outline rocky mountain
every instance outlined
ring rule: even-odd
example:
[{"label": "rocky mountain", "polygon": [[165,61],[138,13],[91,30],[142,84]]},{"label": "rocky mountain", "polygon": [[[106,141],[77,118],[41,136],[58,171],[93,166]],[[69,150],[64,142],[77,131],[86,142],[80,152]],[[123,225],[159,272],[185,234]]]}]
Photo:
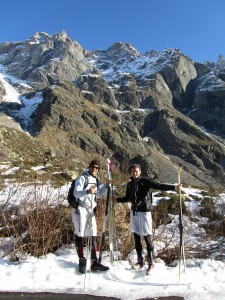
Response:
[{"label": "rocky mountain", "polygon": [[39,161],[43,157],[56,165],[56,160],[67,162],[66,168],[74,168],[81,163],[85,164],[93,157],[98,157],[103,162],[108,157],[113,159],[118,170],[125,173],[129,164],[135,162],[142,164],[144,175],[153,176],[164,182],[177,182],[177,168],[183,164],[183,184],[199,186],[223,187],[225,176],[225,84],[225,61],[221,54],[216,62],[197,63],[176,49],[166,49],[162,52],[150,51],[142,54],[129,44],[117,42],[106,50],[87,51],[64,32],[51,36],[40,31],[26,41],[10,43],[5,42],[0,45],[0,132],[2,160],[15,158],[21,156],[26,160],[26,149],[16,154],[18,143],[16,139],[10,143],[11,151],[7,151],[9,145],[8,141],[10,136],[18,136],[19,142],[23,141],[22,134],[26,135],[26,144],[28,132],[32,144],[37,143],[39,149],[43,144],[43,151],[39,150]]}]

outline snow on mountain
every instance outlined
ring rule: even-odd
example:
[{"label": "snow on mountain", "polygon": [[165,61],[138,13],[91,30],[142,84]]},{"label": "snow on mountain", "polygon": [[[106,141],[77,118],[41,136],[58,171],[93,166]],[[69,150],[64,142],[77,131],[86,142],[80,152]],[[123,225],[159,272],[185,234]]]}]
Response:
[{"label": "snow on mountain", "polygon": [[218,76],[218,72],[214,70],[211,71],[205,75],[204,74],[201,78],[201,83],[198,87],[196,91],[196,92],[209,91],[213,91],[218,89],[225,89],[224,81],[219,78]]},{"label": "snow on mountain", "polygon": [[[145,78],[156,73],[164,67],[170,65],[175,59],[179,57],[180,53],[179,49],[166,49],[162,52],[154,51],[147,52],[143,55],[133,48],[129,44],[117,43],[106,51],[97,51],[89,52],[88,57],[89,62],[102,72],[104,79],[109,82],[116,82],[120,81],[123,76],[127,74],[133,74],[140,78]],[[134,49],[131,55],[129,51],[124,51],[128,48]]]},{"label": "snow on mountain", "polygon": [[19,93],[9,84],[8,83],[4,78],[1,73],[0,75],[0,79],[2,82],[5,89],[6,93],[3,97],[3,102],[13,102],[21,104],[21,102],[19,98]]},{"label": "snow on mountain", "polygon": [[21,83],[23,82],[20,80],[15,79],[15,77],[5,74],[4,66],[0,65],[0,80],[2,83],[5,90],[5,94],[3,96],[3,102],[15,102],[21,104],[19,97],[20,96],[18,92],[10,83],[14,82]]},{"label": "snow on mountain", "polygon": [[45,43],[47,39],[48,40],[51,36],[50,35],[44,32],[37,32],[30,38],[26,40],[31,44],[38,44]]},{"label": "snow on mountain", "polygon": [[1,64],[0,66],[0,81],[2,82],[5,92],[3,96],[3,102],[8,103],[15,103],[19,104],[19,109],[18,107],[13,109],[12,111],[14,115],[15,119],[19,120],[25,131],[28,126],[32,125],[31,115],[36,109],[38,104],[42,102],[43,101],[42,94],[41,92],[36,92],[34,96],[28,99],[24,96],[23,96],[17,91],[24,88],[27,90],[32,89],[27,83],[25,80],[21,80],[11,75],[6,74],[4,68]]},{"label": "snow on mountain", "polygon": [[[19,90],[32,90],[32,88],[25,80],[19,79],[18,78],[7,73],[4,66],[1,63],[0,65],[0,79],[4,87],[5,91],[5,95],[3,95],[3,98],[4,102],[13,102],[21,104],[20,95]],[[1,55],[0,57],[0,61],[3,59],[4,55]]]}]

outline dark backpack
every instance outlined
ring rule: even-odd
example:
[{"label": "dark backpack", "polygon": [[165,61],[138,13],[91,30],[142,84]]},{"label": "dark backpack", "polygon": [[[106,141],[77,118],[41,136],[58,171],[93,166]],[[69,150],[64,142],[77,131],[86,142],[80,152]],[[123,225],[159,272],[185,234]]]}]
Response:
[{"label": "dark backpack", "polygon": [[[73,193],[74,191],[75,185],[75,181],[76,183],[77,178],[73,180],[69,189],[68,193],[67,198],[69,205],[76,209],[78,208],[80,199],[75,197]],[[87,187],[88,183],[88,179],[86,174],[83,174],[81,175],[85,177],[85,181],[83,189],[85,189]]]},{"label": "dark backpack", "polygon": [[[75,185],[75,181],[76,183],[77,178],[73,180],[69,189],[68,193],[67,198],[69,205],[76,209],[78,208],[80,199],[75,197],[73,193],[74,191]],[[85,180],[83,190],[86,189],[86,188],[88,184],[88,176],[84,173],[81,175],[84,176]],[[98,178],[96,178],[97,182],[97,187],[98,187],[100,183],[99,182]]]}]

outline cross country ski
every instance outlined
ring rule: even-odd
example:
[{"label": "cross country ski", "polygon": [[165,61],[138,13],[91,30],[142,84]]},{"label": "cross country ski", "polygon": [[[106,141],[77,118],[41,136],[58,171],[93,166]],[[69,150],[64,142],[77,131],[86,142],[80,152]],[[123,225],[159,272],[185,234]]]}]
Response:
[{"label": "cross country ski", "polygon": [[109,186],[109,195],[107,195],[109,208],[109,229],[109,257],[111,264],[114,260],[114,213],[113,209],[112,192],[112,183],[111,185],[112,177],[112,169],[113,163],[108,159],[107,158],[108,166],[108,178],[110,183]]},{"label": "cross country ski", "polygon": [[[100,245],[99,254],[99,260],[101,263],[103,251],[105,246],[105,237],[106,225],[108,221],[108,218],[109,220],[109,239],[110,255],[110,259],[111,263],[113,261],[112,236],[112,226],[111,224],[112,220],[111,221],[109,218],[113,218],[112,217],[111,213],[112,215],[111,205],[112,207],[111,201],[112,203],[111,196],[111,185],[110,183],[107,189],[107,194],[106,201],[104,218],[102,232]],[[108,179],[110,181],[111,181],[112,173],[112,163],[108,158],[107,160]]]},{"label": "cross country ski", "polygon": [[183,167],[180,167],[178,171],[178,177],[179,195],[179,223],[178,225],[180,233],[179,253],[179,267],[178,284],[180,285],[181,264],[183,262],[184,267],[184,271],[186,272],[185,259],[184,242],[183,235],[183,222],[182,207],[182,203],[181,186],[181,172]]}]

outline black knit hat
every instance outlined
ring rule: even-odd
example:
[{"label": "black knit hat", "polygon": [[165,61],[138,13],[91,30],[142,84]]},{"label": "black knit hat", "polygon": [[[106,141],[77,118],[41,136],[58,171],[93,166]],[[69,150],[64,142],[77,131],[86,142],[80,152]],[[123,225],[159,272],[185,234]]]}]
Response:
[{"label": "black knit hat", "polygon": [[100,170],[100,162],[97,160],[95,159],[91,161],[89,165],[89,168],[94,165],[98,166]]}]

